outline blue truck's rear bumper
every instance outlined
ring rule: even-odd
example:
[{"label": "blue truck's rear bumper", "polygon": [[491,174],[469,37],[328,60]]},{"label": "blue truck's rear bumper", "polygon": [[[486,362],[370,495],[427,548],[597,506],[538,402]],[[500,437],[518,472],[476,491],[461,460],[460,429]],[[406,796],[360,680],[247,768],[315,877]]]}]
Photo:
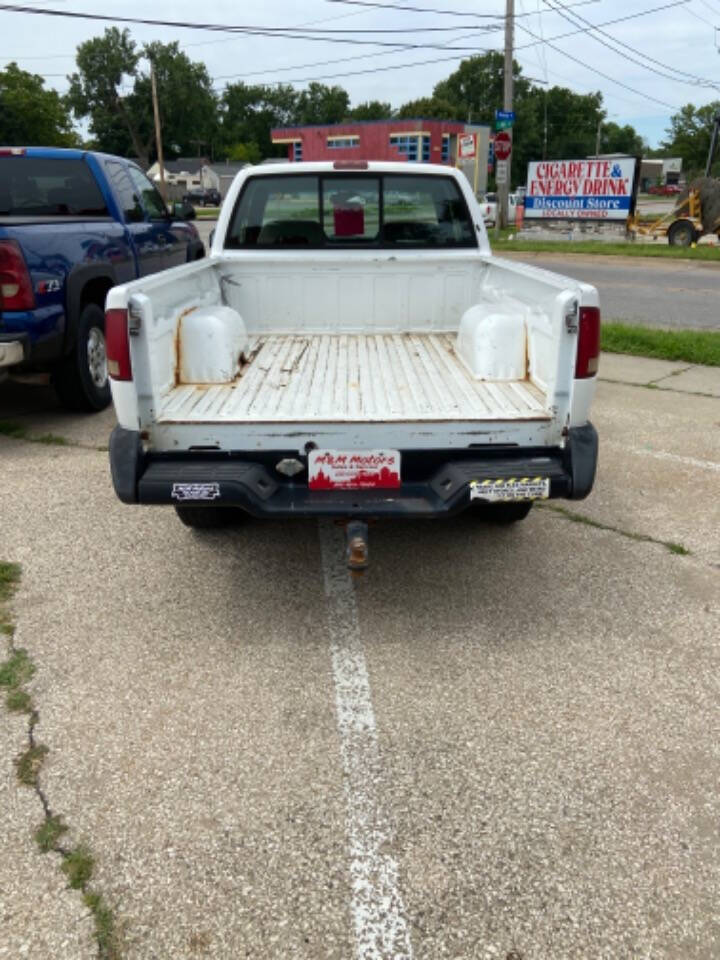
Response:
[{"label": "blue truck's rear bumper", "polygon": [[237,506],[256,516],[270,518],[323,516],[362,517],[440,517],[458,513],[470,506],[470,481],[516,477],[548,478],[550,498],[582,499],[588,495],[593,485],[598,453],[598,436],[591,423],[571,430],[565,448],[540,448],[494,447],[442,451],[402,450],[402,482],[399,489],[310,491],[306,480],[285,478],[275,470],[275,464],[285,456],[305,460],[292,451],[259,454],[255,452],[158,454],[144,453],[138,432],[116,427],[110,439],[110,461],[113,483],[118,497],[125,503],[178,505],[177,490],[198,490],[197,500],[183,496],[183,505]]}]

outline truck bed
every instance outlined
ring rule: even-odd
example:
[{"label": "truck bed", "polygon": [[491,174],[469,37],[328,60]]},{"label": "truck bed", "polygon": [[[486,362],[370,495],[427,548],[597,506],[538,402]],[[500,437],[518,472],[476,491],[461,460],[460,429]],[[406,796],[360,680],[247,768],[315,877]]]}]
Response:
[{"label": "truck bed", "polygon": [[276,335],[255,337],[248,347],[240,375],[230,385],[177,385],[163,397],[157,415],[157,424],[236,423],[381,422],[531,420],[551,420],[543,391],[527,380],[496,383],[475,381],[454,351],[455,333],[400,333],[368,335]]}]

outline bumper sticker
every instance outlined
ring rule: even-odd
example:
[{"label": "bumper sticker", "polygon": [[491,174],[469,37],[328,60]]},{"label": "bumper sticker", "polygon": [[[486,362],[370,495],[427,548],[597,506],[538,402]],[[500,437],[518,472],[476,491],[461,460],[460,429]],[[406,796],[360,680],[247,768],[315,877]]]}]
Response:
[{"label": "bumper sticker", "polygon": [[480,499],[491,502],[544,499],[549,498],[550,482],[549,478],[536,477],[532,478],[526,477],[522,478],[503,478],[494,480],[470,481],[470,499]]},{"label": "bumper sticker", "polygon": [[200,500],[202,501],[213,500],[220,497],[220,487],[219,483],[213,482],[205,483],[174,483],[172,488],[171,497],[177,500]]}]

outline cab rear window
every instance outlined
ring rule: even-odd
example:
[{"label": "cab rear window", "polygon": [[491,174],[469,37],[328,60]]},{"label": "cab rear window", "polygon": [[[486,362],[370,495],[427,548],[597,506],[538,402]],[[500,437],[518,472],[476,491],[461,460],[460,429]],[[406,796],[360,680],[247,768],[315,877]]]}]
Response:
[{"label": "cab rear window", "polygon": [[262,176],[249,179],[238,199],[225,242],[226,249],[285,248],[391,247],[421,248],[476,247],[477,241],[467,205],[454,179],[443,176],[354,174]]},{"label": "cab rear window", "polygon": [[91,172],[83,160],[57,159],[21,156],[0,157],[0,216],[108,216],[106,204]]}]

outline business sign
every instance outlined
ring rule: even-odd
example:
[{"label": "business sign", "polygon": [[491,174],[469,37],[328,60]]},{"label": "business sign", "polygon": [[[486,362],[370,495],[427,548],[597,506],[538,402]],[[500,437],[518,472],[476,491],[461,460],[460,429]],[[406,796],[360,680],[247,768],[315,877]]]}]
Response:
[{"label": "business sign", "polygon": [[510,133],[506,131],[501,131],[496,134],[494,140],[494,149],[496,160],[506,160],[510,157],[512,148],[512,141]]},{"label": "business sign", "polygon": [[600,159],[532,162],[528,165],[527,191],[525,199],[525,219],[588,219],[622,221],[628,218],[631,208],[636,162],[635,158]]},{"label": "business sign", "polygon": [[505,130],[512,127],[515,119],[515,111],[495,110],[495,121],[496,131]]},{"label": "business sign", "polygon": [[475,157],[476,149],[475,134],[462,134],[458,136],[458,156],[461,158],[471,158]]}]

